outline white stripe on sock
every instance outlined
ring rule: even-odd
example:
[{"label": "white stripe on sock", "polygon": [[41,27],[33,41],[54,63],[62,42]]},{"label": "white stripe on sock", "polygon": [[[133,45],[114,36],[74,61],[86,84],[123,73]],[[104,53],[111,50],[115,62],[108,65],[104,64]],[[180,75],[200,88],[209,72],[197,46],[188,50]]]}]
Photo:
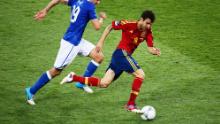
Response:
[{"label": "white stripe on sock", "polygon": [[50,73],[49,72],[48,70],[46,73],[50,81],[52,78],[52,77]]},{"label": "white stripe on sock", "polygon": [[98,66],[101,65],[93,60],[90,61],[95,65]]}]

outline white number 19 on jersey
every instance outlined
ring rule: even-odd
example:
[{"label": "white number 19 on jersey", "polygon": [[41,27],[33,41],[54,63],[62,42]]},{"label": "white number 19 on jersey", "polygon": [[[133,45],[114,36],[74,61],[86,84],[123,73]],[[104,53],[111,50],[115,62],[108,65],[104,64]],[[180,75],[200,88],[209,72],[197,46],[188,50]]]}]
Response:
[{"label": "white number 19 on jersey", "polygon": [[72,13],[71,22],[74,23],[76,21],[80,11],[80,7],[78,6],[77,8],[74,4],[72,11]]}]

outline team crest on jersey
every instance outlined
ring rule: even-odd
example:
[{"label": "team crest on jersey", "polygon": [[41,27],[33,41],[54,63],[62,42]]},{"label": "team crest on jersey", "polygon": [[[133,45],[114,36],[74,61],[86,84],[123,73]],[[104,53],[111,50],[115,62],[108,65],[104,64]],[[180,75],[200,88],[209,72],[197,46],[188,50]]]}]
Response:
[{"label": "team crest on jersey", "polygon": [[137,44],[138,42],[138,37],[135,37],[133,42],[135,43],[133,44]]},{"label": "team crest on jersey", "polygon": [[120,23],[120,21],[115,21],[115,26],[118,26]]}]

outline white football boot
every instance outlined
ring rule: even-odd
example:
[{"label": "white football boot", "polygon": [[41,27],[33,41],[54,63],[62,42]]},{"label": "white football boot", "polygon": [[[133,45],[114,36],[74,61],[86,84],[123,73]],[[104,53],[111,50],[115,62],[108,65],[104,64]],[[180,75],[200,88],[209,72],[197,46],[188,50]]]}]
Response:
[{"label": "white football boot", "polygon": [[63,80],[59,83],[62,85],[66,83],[69,83],[73,81],[73,76],[76,74],[74,72],[70,72],[67,76],[63,78]]},{"label": "white football boot", "polygon": [[29,87],[25,89],[26,99],[28,104],[32,105],[36,105],[33,98],[34,95],[30,92],[30,87]]},{"label": "white football boot", "polygon": [[87,93],[93,93],[93,91],[88,85],[84,85],[83,88],[83,90]]}]

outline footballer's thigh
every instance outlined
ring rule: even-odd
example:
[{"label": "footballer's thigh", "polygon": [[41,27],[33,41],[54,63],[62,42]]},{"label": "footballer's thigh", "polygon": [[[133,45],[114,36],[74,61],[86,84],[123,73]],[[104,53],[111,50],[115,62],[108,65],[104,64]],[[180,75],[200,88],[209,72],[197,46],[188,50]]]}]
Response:
[{"label": "footballer's thigh", "polygon": [[93,59],[95,62],[100,63],[103,61],[104,56],[102,52],[101,51],[97,51],[95,48],[95,45],[88,41],[84,39],[81,39],[80,49],[79,54],[82,54],[83,56],[87,56]]},{"label": "footballer's thigh", "polygon": [[104,76],[101,80],[100,85],[100,87],[105,88],[107,88],[112,82],[115,76],[115,72],[111,69],[109,68],[106,72]]},{"label": "footballer's thigh", "polygon": [[69,42],[62,39],[61,41],[59,50],[54,64],[54,68],[58,69],[56,70],[61,70],[63,69],[72,62],[79,52],[80,49],[79,45],[76,46],[70,43]]}]

